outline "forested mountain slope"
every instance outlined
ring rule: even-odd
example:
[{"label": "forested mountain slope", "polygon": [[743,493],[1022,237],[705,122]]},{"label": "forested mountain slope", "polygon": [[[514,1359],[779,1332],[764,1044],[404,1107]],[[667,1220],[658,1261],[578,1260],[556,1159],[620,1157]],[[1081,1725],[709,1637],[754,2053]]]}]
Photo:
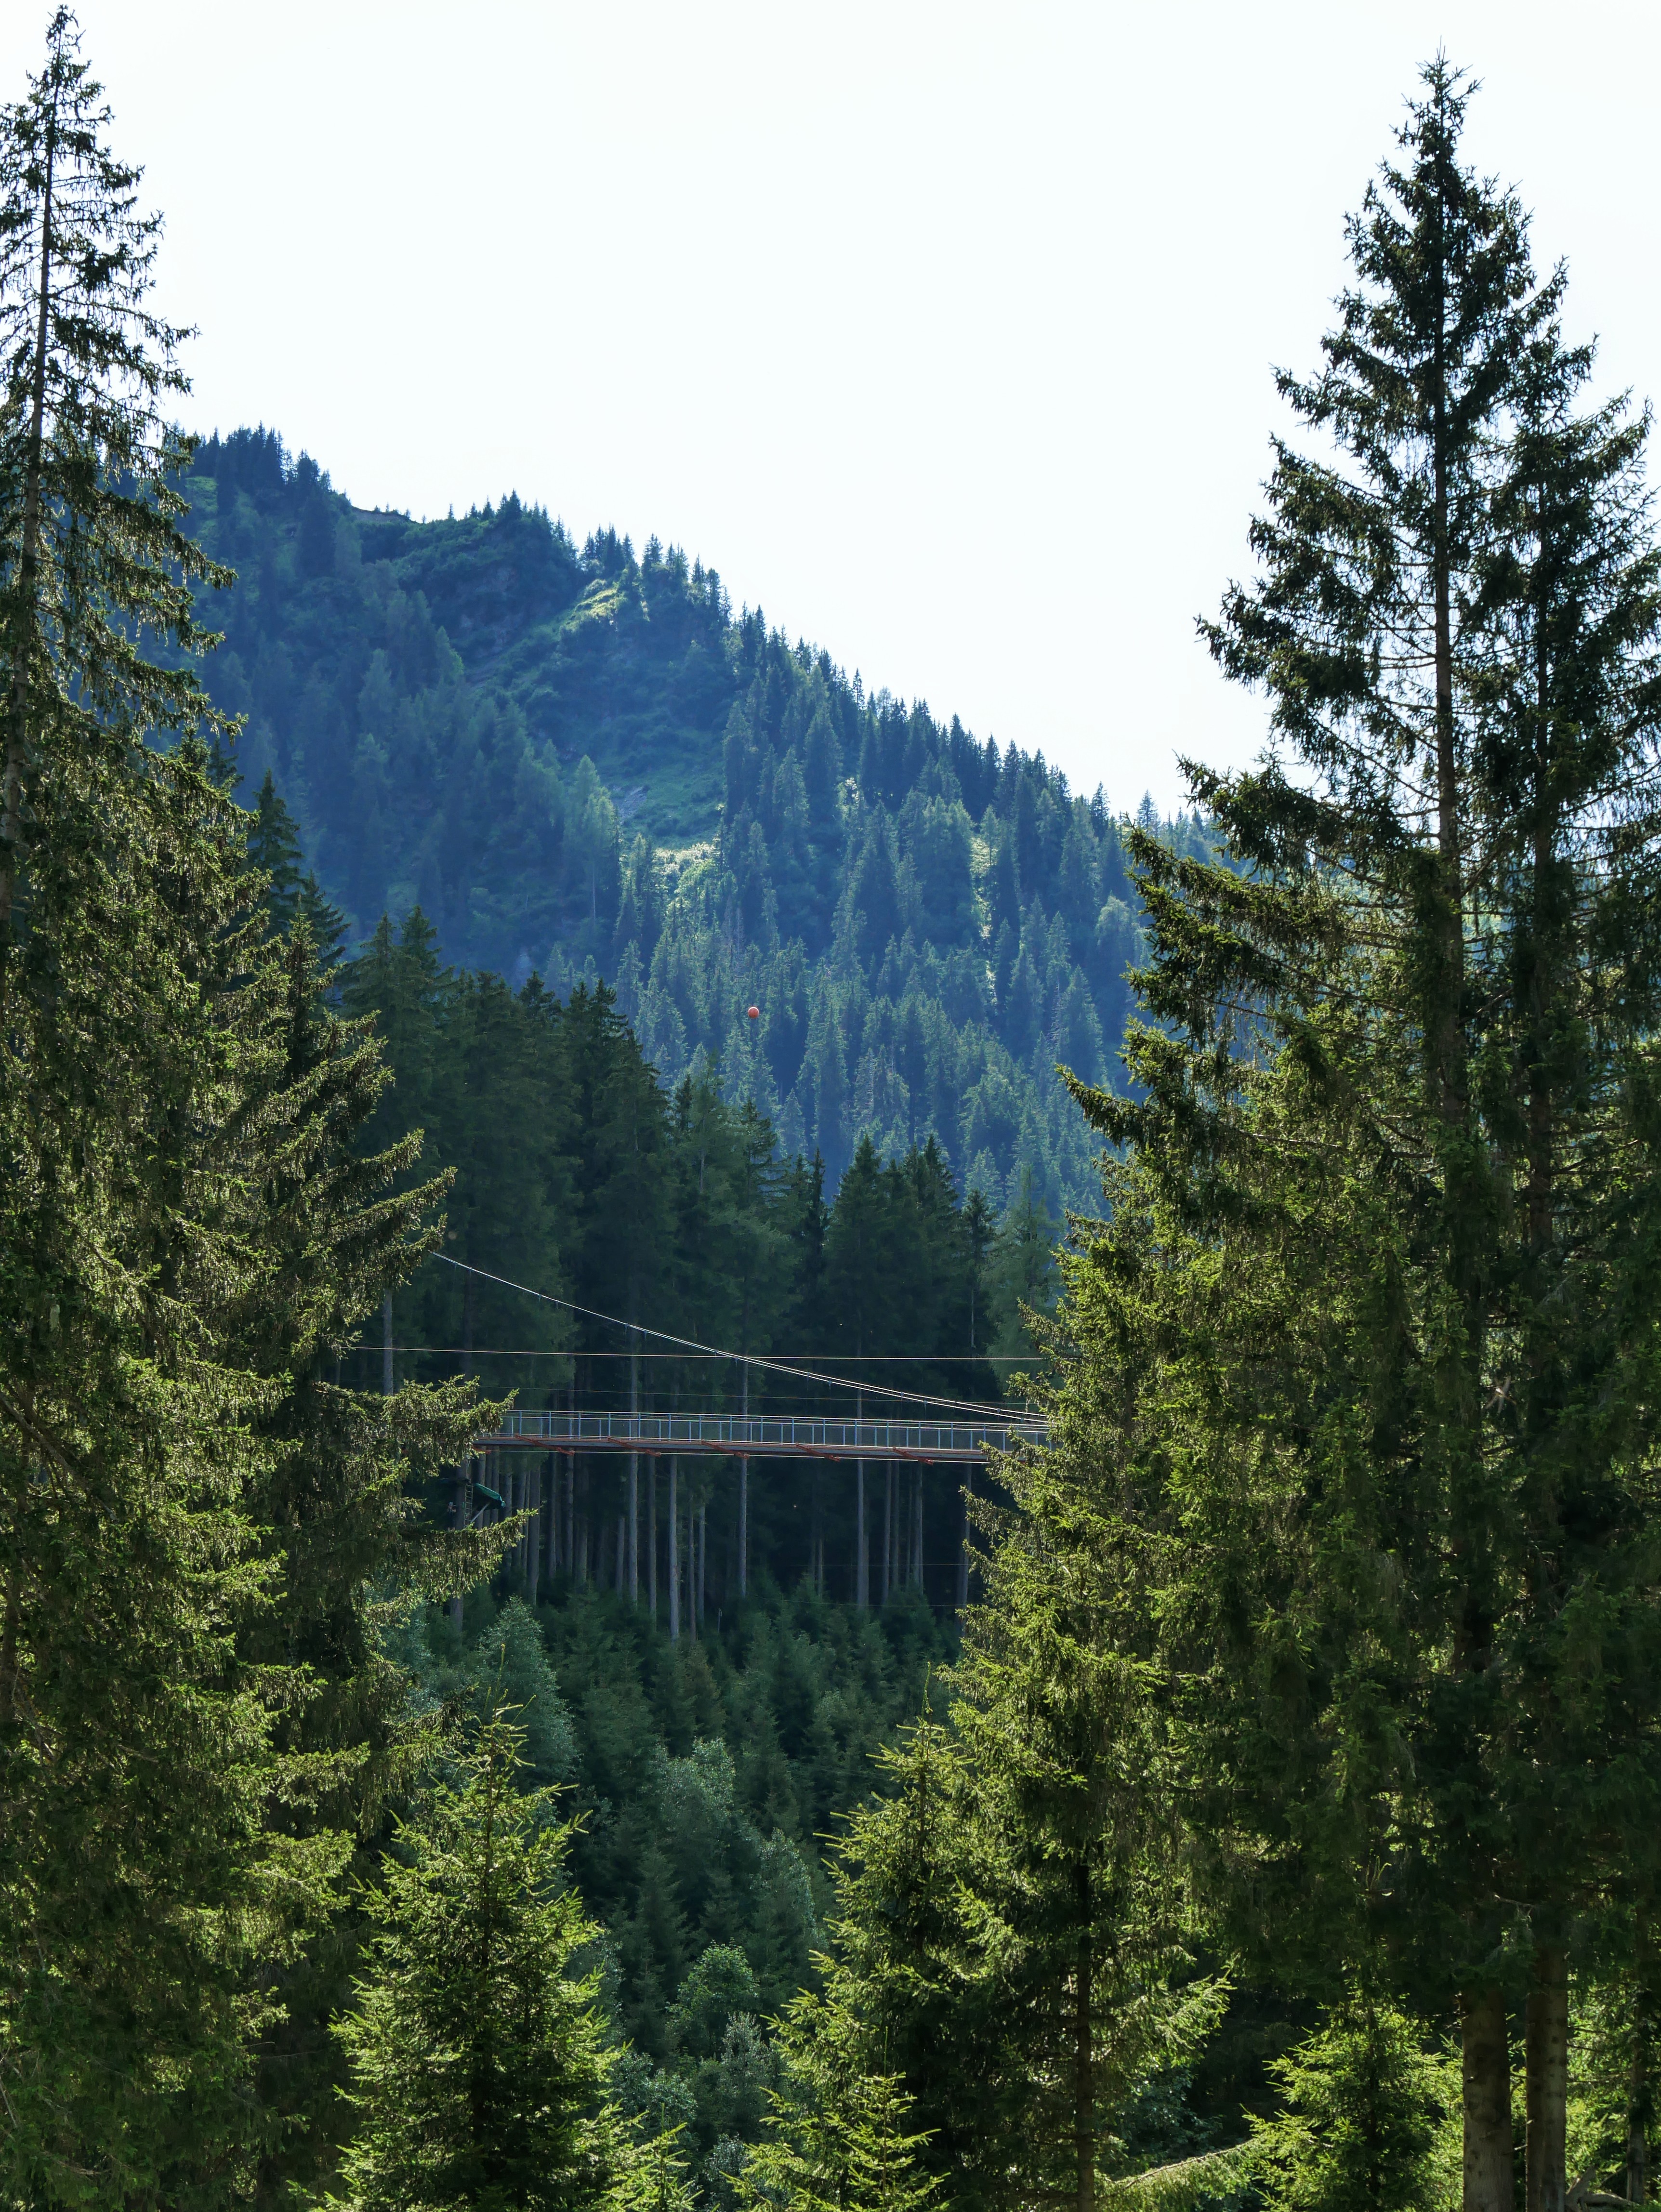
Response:
[{"label": "forested mountain slope", "polygon": [[849,681],[824,653],[790,645],[755,611],[734,619],[716,574],[652,540],[641,555],[611,532],[576,547],[560,525],[519,501],[430,524],[354,508],[306,455],[291,461],[274,433],[243,430],[203,444],[186,488],[199,540],[240,578],[215,609],[227,638],[207,672],[217,703],[248,717],[239,757],[248,796],[270,771],[354,938],[419,904],[449,960],[521,982],[534,970],[562,997],[583,973],[615,981],[622,1012],[671,1085],[701,1050],[720,1061],[729,1097],[751,1097],[775,1121],[786,1152],[820,1150],[834,1184],[863,1133],[891,1154],[934,1133],[959,1177],[1002,1201],[1025,1165],[1052,1206],[1091,1194],[1092,1146],[1052,1074],[1056,1061],[1114,1082],[1137,928],[1116,822],[1101,792],[1086,800],[1047,765]]}]

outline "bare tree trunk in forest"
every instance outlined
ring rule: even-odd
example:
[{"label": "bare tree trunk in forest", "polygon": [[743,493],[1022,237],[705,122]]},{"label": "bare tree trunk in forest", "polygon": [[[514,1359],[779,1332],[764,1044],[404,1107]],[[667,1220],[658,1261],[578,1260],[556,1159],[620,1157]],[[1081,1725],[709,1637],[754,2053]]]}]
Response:
[{"label": "bare tree trunk in forest", "polygon": [[1650,2050],[1656,2019],[1656,1987],[1653,1978],[1653,1959],[1648,1947],[1646,1919],[1640,1916],[1638,1930],[1639,1971],[1634,1996],[1632,2022],[1632,2055],[1628,2075],[1625,2194],[1630,2202],[1640,2204],[1646,2201],[1650,2163],[1647,2152],[1653,2116],[1653,2088],[1650,2064]]},{"label": "bare tree trunk in forest", "polygon": [[13,678],[5,761],[3,800],[0,805],[0,958],[9,946],[21,823],[22,781],[27,754],[31,632],[36,596],[52,266],[52,247],[57,114],[55,100],[48,123],[41,210],[40,297],[32,379],[30,431],[25,464],[23,512],[19,563],[19,610],[12,641]]},{"label": "bare tree trunk in forest", "polygon": [[1567,2192],[1567,1999],[1566,1954],[1561,1947],[1542,1946],[1535,1952],[1533,1984],[1527,1999],[1525,2035],[1525,2094],[1526,2110],[1525,2212],[1564,2212]]},{"label": "bare tree trunk in forest", "polygon": [[1460,2001],[1463,2129],[1463,2212],[1513,2212],[1514,2187],[1507,2020],[1502,1993],[1493,1990],[1463,1996]]},{"label": "bare tree trunk in forest", "polygon": [[[1555,843],[1551,789],[1549,668],[1543,635],[1536,635],[1536,708],[1533,865],[1536,922],[1528,987],[1528,1013],[1532,1044],[1528,1109],[1527,1217],[1529,1242],[1536,1267],[1547,1264],[1555,1230],[1555,1104],[1549,1077],[1550,981],[1544,952],[1548,919],[1542,909],[1552,876]],[[1541,1945],[1535,1951],[1533,1984],[1527,2002],[1525,2045],[1526,2107],[1525,2200],[1528,2212],[1563,2212],[1567,2193],[1567,1995],[1566,1954],[1560,1946]],[[1548,1354],[1537,1341],[1531,1359],[1537,1374]]]},{"label": "bare tree trunk in forest", "polygon": [[536,1607],[542,1561],[542,1534],[541,1529],[542,1492],[541,1463],[538,1459],[526,1472],[527,1508],[532,1516],[527,1524],[526,1537],[527,1599],[532,1609]]},{"label": "bare tree trunk in forest", "polygon": [[[461,1375],[465,1378],[473,1371],[472,1351],[476,1310],[476,1279],[470,1270],[465,1276]],[[468,1463],[465,1460],[458,1462],[455,1478],[453,1517],[455,1527],[461,1528],[465,1520],[465,1497]],[[463,1597],[458,1594],[450,1601],[450,1618],[458,1635],[462,1632],[464,1617]]]},{"label": "bare tree trunk in forest", "polygon": [[[639,1451],[631,1449],[629,1459],[628,1496],[628,1589],[630,1605],[639,1606]],[[639,1409],[638,1337],[631,1329],[630,1342],[630,1379],[631,1421],[637,1424]]]},{"label": "bare tree trunk in forest", "polygon": [[[861,1610],[868,1608],[869,1596],[868,1559],[866,1523],[866,1462],[861,1459],[856,1461],[855,1542],[854,1590],[855,1606]],[[858,1442],[857,1430],[862,1420],[862,1394],[856,1394],[856,1446]]]},{"label": "bare tree trunk in forest", "polygon": [[[747,1595],[748,1522],[747,1510],[747,1486],[748,1455],[747,1451],[739,1457],[738,1501],[738,1587],[740,1599]],[[748,1370],[746,1360],[741,1365],[741,1399],[740,1417],[747,1430],[748,1409]],[[747,1348],[747,1302],[745,1325],[745,1348]]]},{"label": "bare tree trunk in forest", "polygon": [[697,1596],[698,1548],[697,1544],[697,1509],[689,1496],[687,1510],[687,1586],[686,1604],[690,1639],[696,1644],[698,1637],[699,1613]]},{"label": "bare tree trunk in forest", "polygon": [[885,1607],[890,1600],[893,1579],[892,1566],[895,1535],[895,1470],[891,1461],[886,1467],[884,1504],[882,1567],[879,1603]]},{"label": "bare tree trunk in forest", "polygon": [[869,1600],[868,1564],[866,1523],[866,1462],[856,1461],[855,1601],[860,1609],[867,1609]]},{"label": "bare tree trunk in forest", "polygon": [[678,1456],[672,1454],[669,1459],[668,1484],[668,1553],[667,1563],[669,1610],[669,1635],[672,1644],[679,1641],[680,1613]]},{"label": "bare tree trunk in forest", "polygon": [[[1433,928],[1439,957],[1425,1018],[1432,1105],[1451,1143],[1444,1172],[1453,1174],[1468,1108],[1463,1029],[1464,969],[1462,832],[1451,629],[1451,546],[1450,531],[1450,429],[1447,349],[1446,262],[1435,271],[1439,289],[1431,413],[1434,716],[1437,813],[1436,872]],[[1507,2024],[1503,1996],[1494,1990],[1462,1994],[1463,2212],[1512,2212],[1514,2187]],[[1445,1413],[1461,1426],[1477,1412],[1469,1402],[1473,1356],[1482,1335],[1468,1227],[1469,1207],[1451,1191],[1444,1194],[1453,1232],[1449,1258],[1451,1288],[1469,1324],[1463,1349],[1452,1352],[1454,1398]],[[1492,1632],[1482,1595],[1472,1589],[1456,1631],[1455,1666],[1481,1666]]]},{"label": "bare tree trunk in forest", "polygon": [[[1462,848],[1451,640],[1451,553],[1449,528],[1446,313],[1445,299],[1439,312],[1434,366],[1435,395],[1433,405],[1433,577],[1439,922],[1445,971],[1440,979],[1440,1000],[1427,1026],[1434,1063],[1435,1104],[1445,1127],[1462,1123],[1465,1109],[1463,1038],[1460,1024],[1463,963],[1462,888]],[[1445,270],[1439,276],[1445,291]]]},{"label": "bare tree trunk in forest", "polygon": [[970,1500],[973,1492],[973,1471],[971,1467],[960,1490],[961,1522],[960,1540],[957,1565],[956,1605],[959,1612],[965,1610],[969,1601],[969,1550],[971,1533],[970,1515]]},{"label": "bare tree trunk in forest", "polygon": [[551,1452],[547,1456],[545,1470],[548,1502],[548,1517],[546,1540],[546,1575],[551,1589],[561,1565],[560,1459]]},{"label": "bare tree trunk in forest", "polygon": [[1091,1880],[1087,1864],[1080,1863],[1074,1872],[1080,1935],[1074,1990],[1074,2094],[1077,2212],[1093,2212],[1096,2143],[1092,2016],[1093,2001]]},{"label": "bare tree trunk in forest", "polygon": [[7,1576],[3,1621],[0,1627],[0,1727],[9,1728],[16,1720],[18,1661],[17,1656],[17,1632],[21,1602],[20,1575],[15,1566]]},{"label": "bare tree trunk in forest", "polygon": [[1646,2202],[1648,2179],[1648,2130],[1650,2093],[1645,2044],[1640,2023],[1634,2040],[1628,2081],[1628,2121],[1624,2192],[1630,2203],[1640,2204]]}]

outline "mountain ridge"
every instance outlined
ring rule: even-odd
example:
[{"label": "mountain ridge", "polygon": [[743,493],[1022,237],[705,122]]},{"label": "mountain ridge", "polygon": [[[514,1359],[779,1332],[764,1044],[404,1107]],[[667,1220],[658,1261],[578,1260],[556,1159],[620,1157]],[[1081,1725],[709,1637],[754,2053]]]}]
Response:
[{"label": "mountain ridge", "polygon": [[934,1133],[958,1174],[1002,1201],[1023,1174],[1037,1178],[1051,1206],[1091,1201],[1094,1146],[1053,1074],[1056,1062],[1113,1083],[1140,932],[1116,818],[1101,790],[1084,799],[1046,763],[851,680],[827,652],[770,630],[759,609],[733,613],[718,571],[652,538],[641,553],[611,530],[576,544],[561,524],[516,498],[437,522],[351,505],[313,460],[262,428],[203,441],[184,489],[204,547],[240,573],[205,678],[217,705],[246,718],[238,763],[250,788],[270,772],[354,939],[419,905],[452,960],[566,992],[579,977],[606,977],[668,1084],[703,1058],[775,1118],[787,1148],[819,1149],[834,1176],[865,1133],[894,1150]]}]

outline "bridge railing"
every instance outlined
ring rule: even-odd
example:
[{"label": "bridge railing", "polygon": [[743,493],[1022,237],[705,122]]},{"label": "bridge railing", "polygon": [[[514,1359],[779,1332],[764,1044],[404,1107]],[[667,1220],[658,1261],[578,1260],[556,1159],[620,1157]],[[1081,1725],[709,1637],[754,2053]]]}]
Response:
[{"label": "bridge railing", "polygon": [[715,1454],[727,1455],[901,1458],[935,1461],[978,1462],[988,1449],[1007,1449],[1023,1441],[1042,1443],[1047,1439],[1043,1424],[1027,1419],[982,1423],[926,1423],[689,1413],[571,1413],[545,1410],[509,1413],[498,1430],[478,1440],[480,1448],[526,1448],[570,1451],[631,1451],[647,1455]]}]

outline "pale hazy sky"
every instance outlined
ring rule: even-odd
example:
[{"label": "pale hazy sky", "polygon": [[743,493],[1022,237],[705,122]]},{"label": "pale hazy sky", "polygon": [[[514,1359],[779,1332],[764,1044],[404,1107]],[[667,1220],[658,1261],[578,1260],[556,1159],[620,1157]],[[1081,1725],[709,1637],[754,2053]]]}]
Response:
[{"label": "pale hazy sky", "polygon": [[[1541,260],[1570,257],[1572,329],[1601,333],[1607,385],[1661,386],[1654,168],[1661,12],[1603,0],[1372,5],[770,4],[370,4],[370,0],[82,0],[85,42],[118,111],[117,149],[147,165],[151,197],[167,212],[161,304],[198,325],[189,420],[204,429],[262,420],[314,455],[356,502],[438,514],[515,490],[559,514],[579,538],[598,525],[677,542],[718,567],[732,594],[892,691],[1047,755],[1118,804],[1177,796],[1173,750],[1241,761],[1261,743],[1262,709],[1217,680],[1192,629],[1245,558],[1244,530],[1276,416],[1271,365],[1309,366],[1342,272],[1342,221],[1384,151],[1419,63],[1439,44],[1484,79],[1467,144],[1536,208]],[[0,97],[35,59],[47,7],[9,0],[0,14]]]}]

